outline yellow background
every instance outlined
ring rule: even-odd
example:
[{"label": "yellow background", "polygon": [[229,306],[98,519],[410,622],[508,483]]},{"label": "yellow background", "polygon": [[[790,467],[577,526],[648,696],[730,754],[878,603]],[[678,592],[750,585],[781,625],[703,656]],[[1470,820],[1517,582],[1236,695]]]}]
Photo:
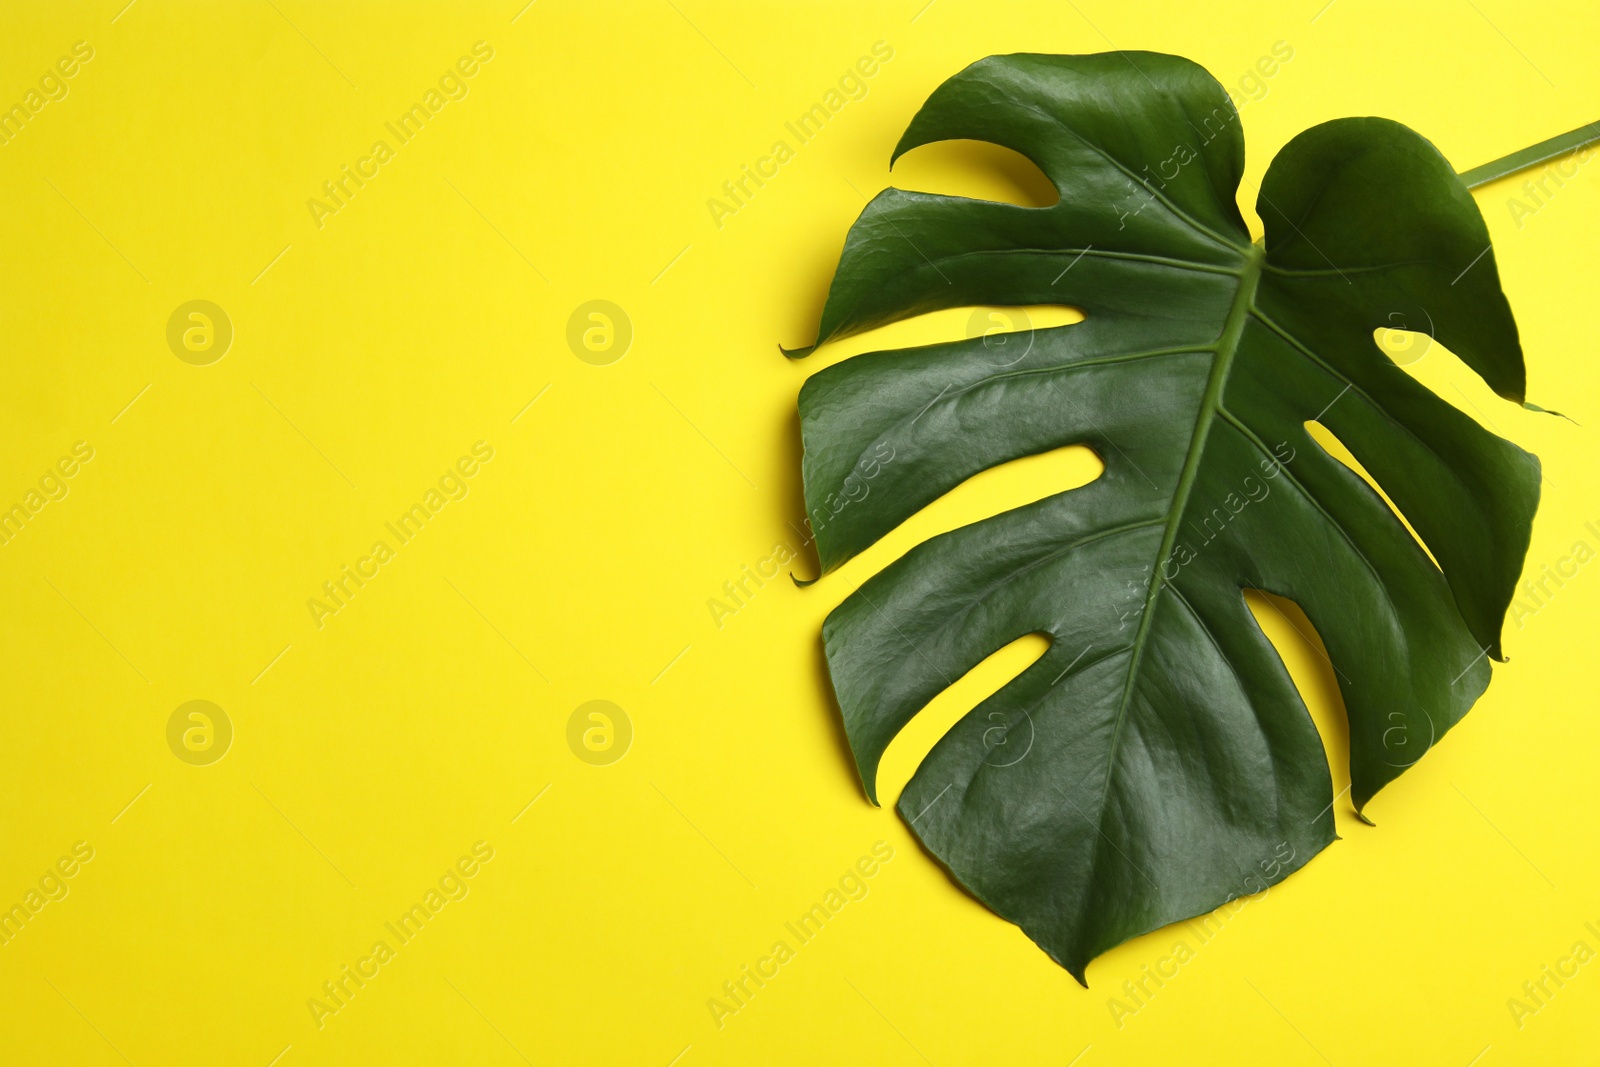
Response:
[{"label": "yellow background", "polygon": [[[19,100],[80,39],[95,55],[0,153],[1,504],[10,508],[80,439],[96,454],[0,553],[5,709],[0,757],[0,906],[18,902],[78,840],[95,855],[0,953],[0,1061],[22,1064],[676,1064],[1279,1063],[1493,1065],[1592,1061],[1600,963],[1585,968],[1519,1028],[1506,1003],[1600,924],[1600,862],[1594,846],[1598,568],[1586,569],[1507,634],[1510,661],[1464,724],[1370,806],[1376,830],[1335,805],[1342,842],[1236,914],[1137,1013],[1115,1021],[1107,1001],[1195,932],[1183,925],[1138,939],[1091,964],[1088,991],[947,879],[891,811],[866,804],[846,754],[819,657],[820,620],[853,586],[923,535],[1088,478],[1093,464],[1073,451],[976,481],[816,587],[771,581],[719,628],[706,601],[799,535],[797,390],[806,376],[851,352],[962,334],[965,312],[928,317],[789,364],[774,346],[808,343],[840,243],[914,110],[942,79],[989,53],[1149,48],[1192,56],[1232,88],[1280,40],[1295,53],[1244,109],[1251,185],[1295,131],[1337,115],[1383,114],[1414,126],[1462,169],[1599,117],[1592,6],[1483,0],[1028,5],[969,0],[773,5],[686,0],[345,4],[108,1],[4,7],[0,102]],[[1436,348],[1411,369],[1436,389],[1542,457],[1547,477],[1528,573],[1600,538],[1594,443],[1593,250],[1600,245],[1600,170],[1584,170],[1518,227],[1507,206],[1521,179],[1478,190],[1527,350],[1531,400],[1571,413],[1578,424],[1512,409]],[[307,1004],[480,839],[496,850],[469,886],[319,1029]],[[306,205],[480,39],[495,50],[467,87],[320,229]],[[879,40],[895,51],[854,100],[720,228],[705,205]],[[495,457],[321,629],[305,606],[480,439]],[[881,839],[895,858],[738,1013],[717,1026],[707,1005]],[[1029,180],[993,154],[929,147],[904,160],[895,180],[914,187],[1026,197]],[[884,763],[888,802],[947,723],[1027,659],[1022,645],[994,657],[921,718]],[[1262,614],[1330,738],[1335,790],[1347,785],[1327,665],[1282,616]],[[181,763],[165,740],[172,710],[194,698],[219,704],[236,729],[230,752],[209,767]],[[167,318],[192,298],[225,308],[236,335],[220,362],[192,367],[167,349]],[[567,317],[593,298],[625,308],[635,336],[620,362],[590,366],[566,346]],[[567,747],[568,716],[596,698],[624,708],[635,736],[620,762],[592,767]]]}]

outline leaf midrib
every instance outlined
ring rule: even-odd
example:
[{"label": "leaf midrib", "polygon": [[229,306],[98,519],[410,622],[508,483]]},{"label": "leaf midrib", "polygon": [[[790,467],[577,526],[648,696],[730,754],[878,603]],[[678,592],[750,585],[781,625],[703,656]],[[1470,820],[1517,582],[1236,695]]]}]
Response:
[{"label": "leaf midrib", "polygon": [[1198,410],[1195,430],[1172,499],[1162,540],[1157,552],[1139,624],[1131,645],[1133,650],[1107,753],[1105,779],[1095,815],[1098,834],[1090,870],[1097,868],[1101,841],[1105,838],[1103,823],[1106,801],[1115,772],[1120,740],[1158,598],[1167,583],[1162,563],[1171,552],[1198,473],[1208,436],[1221,405],[1221,397],[1248,319],[1262,271],[1265,249],[1259,245],[1251,246],[1227,317],[1213,349],[1215,358]]}]

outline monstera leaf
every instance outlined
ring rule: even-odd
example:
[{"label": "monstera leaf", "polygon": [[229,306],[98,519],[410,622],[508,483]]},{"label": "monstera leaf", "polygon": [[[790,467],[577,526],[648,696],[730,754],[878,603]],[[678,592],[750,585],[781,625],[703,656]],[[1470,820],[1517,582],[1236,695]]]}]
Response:
[{"label": "monstera leaf", "polygon": [[[855,357],[810,377],[801,394],[805,493],[824,570],[836,567],[966,478],[1008,460],[1080,443],[1105,463],[1098,480],[930,539],[866,582],[826,619],[826,660],[868,797],[885,747],[927,702],[988,655],[1026,633],[1049,638],[1043,657],[960,720],[930,752],[898,801],[903,818],[966,888],[1029,935],[1081,982],[1090,959],[1125,940],[1283,879],[1335,838],[1330,770],[1309,712],[1243,599],[1248,588],[1295,600],[1323,637],[1348,713],[1352,798],[1357,810],[1460,719],[1487,685],[1540,492],[1538,461],[1443,402],[1382,354],[1374,330],[1401,325],[1431,334],[1508,400],[1523,401],[1524,359],[1482,218],[1461,180],[1429,141],[1391,120],[1352,117],[1297,135],[1270,164],[1256,203],[1266,234],[1253,244],[1235,201],[1244,163],[1240,121],[1223,88],[1199,66],[1171,55],[991,56],[943,83],[913,120],[894,154],[947,138],[989,141],[1023,153],[1053,181],[1061,200],[1044,209],[887,189],[852,226],[820,320],[819,344],[915,314],[953,306],[1065,304],[1087,318],[991,347],[981,338]],[[1313,420],[1341,440],[1409,522],[1415,538],[1378,492],[1307,433]]]}]

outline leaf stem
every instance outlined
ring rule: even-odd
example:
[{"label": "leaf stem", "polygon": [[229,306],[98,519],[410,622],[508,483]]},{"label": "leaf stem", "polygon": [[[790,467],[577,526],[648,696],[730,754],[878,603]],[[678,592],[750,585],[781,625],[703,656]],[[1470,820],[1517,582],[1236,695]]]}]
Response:
[{"label": "leaf stem", "polygon": [[1463,172],[1459,175],[1468,188],[1472,189],[1538,164],[1543,163],[1569,152],[1600,141],[1600,120],[1562,134]]}]

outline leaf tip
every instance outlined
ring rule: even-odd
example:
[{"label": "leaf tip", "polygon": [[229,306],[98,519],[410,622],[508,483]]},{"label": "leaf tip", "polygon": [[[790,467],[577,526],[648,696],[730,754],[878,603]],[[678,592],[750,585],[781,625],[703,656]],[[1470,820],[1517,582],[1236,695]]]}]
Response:
[{"label": "leaf tip", "polygon": [[805,357],[812,353],[818,345],[814,344],[795,348],[786,348],[779,343],[778,350],[787,358],[793,360],[797,360]]},{"label": "leaf tip", "polygon": [[1523,409],[1534,412],[1548,414],[1565,419],[1576,426],[1582,426],[1577,421],[1561,412],[1551,409],[1547,409],[1533,403],[1524,400],[1520,403]]}]

